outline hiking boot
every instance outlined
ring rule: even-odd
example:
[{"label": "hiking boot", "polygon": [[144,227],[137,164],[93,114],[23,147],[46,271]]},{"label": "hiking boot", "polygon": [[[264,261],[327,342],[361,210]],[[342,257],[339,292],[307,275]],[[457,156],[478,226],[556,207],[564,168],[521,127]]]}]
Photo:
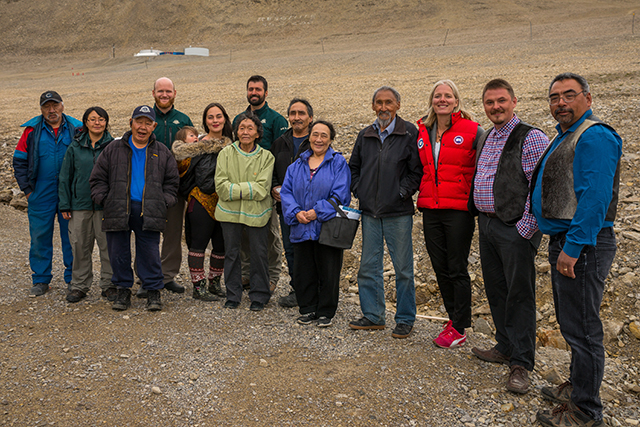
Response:
[{"label": "hiking boot", "polygon": [[433,341],[435,345],[441,348],[454,348],[462,346],[466,341],[466,333],[462,336],[452,325],[452,321],[449,321],[444,327],[441,333]]},{"label": "hiking boot", "polygon": [[208,291],[206,279],[202,279],[202,280],[193,284],[193,292],[192,296],[194,300],[195,299],[205,301],[217,301],[219,300],[218,296],[213,294]]},{"label": "hiking boot", "polygon": [[570,402],[561,404],[552,410],[539,411],[536,416],[541,425],[551,427],[601,427],[605,425],[603,420],[596,421],[579,409],[573,402],[569,401]]},{"label": "hiking boot", "polygon": [[256,301],[252,301],[249,309],[252,311],[261,311],[264,309],[265,305],[266,304]]},{"label": "hiking boot", "polygon": [[332,324],[332,319],[325,316],[320,316],[322,317],[319,317],[316,323],[316,326],[322,328],[326,327],[330,327]]},{"label": "hiking boot", "polygon": [[297,322],[298,323],[304,325],[308,325],[312,323],[318,319],[317,315],[313,312],[311,313],[307,313],[298,317]]},{"label": "hiking boot", "polygon": [[349,326],[351,329],[362,330],[378,330],[386,328],[384,324],[376,324],[372,322],[367,318],[363,316],[363,317],[357,320],[349,322]]},{"label": "hiking boot", "polygon": [[221,276],[214,276],[213,278],[209,280],[209,285],[208,289],[209,293],[222,297],[226,296],[226,292],[224,292],[221,288]]},{"label": "hiking boot", "polygon": [[289,295],[279,298],[278,303],[281,307],[291,308],[292,307],[297,307],[298,305],[296,296],[295,291],[292,290],[289,294]]},{"label": "hiking boot", "polygon": [[510,368],[510,373],[509,378],[506,384],[506,389],[509,391],[520,394],[524,394],[528,392],[530,383],[528,375],[528,371],[523,366],[517,365],[512,365]]},{"label": "hiking boot", "polygon": [[236,309],[239,307],[240,303],[235,301],[227,300],[224,305],[224,308],[231,309]]},{"label": "hiking boot", "polygon": [[118,292],[117,288],[113,287],[111,287],[106,289],[102,290],[101,295],[102,297],[106,297],[108,301],[113,302],[116,300]]},{"label": "hiking boot", "polygon": [[49,289],[49,285],[45,283],[37,283],[33,285],[33,286],[30,290],[29,296],[31,297],[35,297],[44,295]]},{"label": "hiking boot", "polygon": [[165,289],[174,293],[178,293],[180,294],[185,292],[185,287],[182,286],[173,280],[170,281],[164,284],[164,289]]},{"label": "hiking boot", "polygon": [[145,299],[149,296],[148,295],[147,289],[142,288],[142,286],[140,286],[140,287],[136,293],[136,297],[141,299]]},{"label": "hiking boot", "polygon": [[83,292],[79,290],[73,290],[67,294],[66,299],[69,303],[76,303],[80,301],[84,298],[86,297],[86,293]]},{"label": "hiking boot", "polygon": [[509,364],[510,358],[498,351],[495,346],[487,350],[483,350],[476,347],[472,347],[472,353],[477,357],[482,360],[490,362],[497,363]]},{"label": "hiking boot", "polygon": [[393,331],[392,332],[392,336],[393,338],[402,339],[407,338],[410,334],[413,328],[413,326],[412,325],[404,324],[397,324]]},{"label": "hiking boot", "polygon": [[557,387],[543,387],[541,390],[542,397],[547,400],[559,403],[567,403],[570,401],[571,395],[573,388],[571,382],[567,381]]},{"label": "hiking boot", "polygon": [[118,288],[118,292],[115,300],[112,306],[112,310],[122,311],[126,310],[130,307],[131,303],[131,290],[128,288]]},{"label": "hiking boot", "polygon": [[148,296],[146,306],[146,310],[151,311],[158,311],[162,310],[162,304],[161,299],[160,290],[148,290]]}]

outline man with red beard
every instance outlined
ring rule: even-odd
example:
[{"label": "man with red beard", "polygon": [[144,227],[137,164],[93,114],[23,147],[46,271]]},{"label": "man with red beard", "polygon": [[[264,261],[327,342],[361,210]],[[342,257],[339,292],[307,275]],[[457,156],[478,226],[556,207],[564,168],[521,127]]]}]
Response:
[{"label": "man with red beard", "polygon": [[[163,235],[161,254],[164,288],[175,293],[182,293],[186,290],[174,280],[179,271],[182,259],[182,248],[181,244],[182,230],[184,220],[185,200],[178,195],[178,202],[172,207],[167,210],[167,223]],[[193,126],[191,119],[185,114],[175,109],[174,104],[177,92],[174,84],[169,78],[163,77],[156,80],[152,93],[155,100],[154,110],[157,124],[154,133],[156,140],[163,143],[170,151],[177,131],[186,126]],[[141,287],[136,295],[140,298],[146,297],[146,291]]]},{"label": "man with red beard", "polygon": [[479,247],[485,288],[496,330],[496,346],[485,350],[474,347],[471,351],[482,360],[510,365],[510,374],[506,386],[509,391],[522,394],[528,392],[530,384],[528,372],[534,369],[536,331],[535,268],[534,261],[541,238],[535,218],[530,210],[529,185],[534,167],[549,143],[547,136],[541,131],[521,121],[514,113],[517,101],[512,86],[503,79],[495,79],[486,84],[483,93],[483,105],[487,116],[495,126],[478,140],[476,170],[470,196],[469,209],[472,213],[479,214]]}]

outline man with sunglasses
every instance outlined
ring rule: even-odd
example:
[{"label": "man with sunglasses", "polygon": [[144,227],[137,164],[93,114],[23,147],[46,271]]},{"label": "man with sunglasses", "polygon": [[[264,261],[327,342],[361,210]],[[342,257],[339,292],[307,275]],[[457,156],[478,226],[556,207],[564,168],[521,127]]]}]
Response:
[{"label": "man with sunglasses", "polygon": [[617,207],[622,140],[613,128],[594,116],[591,109],[592,98],[586,78],[573,73],[564,73],[554,77],[549,89],[549,103],[551,113],[558,123],[556,136],[537,165],[532,180],[532,209],[542,233],[550,235],[549,249],[555,310],[560,329],[571,350],[570,379],[557,388],[546,387],[542,389],[542,397],[560,403],[553,411],[539,411],[536,418],[543,426],[604,426],[599,390],[603,377],[605,357],[603,341],[603,329],[599,314],[604,288],[604,280],[608,275],[616,250],[616,242],[613,227]]}]

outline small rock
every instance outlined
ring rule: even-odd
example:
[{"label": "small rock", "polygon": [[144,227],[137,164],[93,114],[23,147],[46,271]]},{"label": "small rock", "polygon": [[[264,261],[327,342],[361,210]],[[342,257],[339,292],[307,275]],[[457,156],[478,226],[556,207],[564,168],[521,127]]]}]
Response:
[{"label": "small rock", "polygon": [[483,315],[487,315],[491,313],[489,304],[485,304],[480,306],[475,307],[472,311],[472,315],[478,316]]},{"label": "small rock", "polygon": [[629,392],[640,393],[640,385],[632,384],[627,384],[625,386],[624,385],[625,391]]},{"label": "small rock", "polygon": [[542,345],[546,347],[552,347],[557,348],[563,350],[569,350],[569,347],[564,338],[559,330],[540,330],[537,335]]},{"label": "small rock", "polygon": [[640,421],[633,419],[628,418],[624,420],[628,425],[635,426],[636,426],[640,425]]},{"label": "small rock", "polygon": [[190,379],[190,380],[194,381],[198,380],[199,377],[198,374],[194,373],[190,373],[189,377]]},{"label": "small rock", "polygon": [[632,335],[636,338],[640,340],[640,324],[638,321],[634,321],[629,324],[629,330]]},{"label": "small rock", "polygon": [[622,276],[622,280],[624,284],[630,285],[634,284],[637,280],[636,274],[632,272],[628,272]]},{"label": "small rock", "polygon": [[158,395],[162,394],[162,392],[160,388],[156,386],[153,386],[151,389],[152,393]]},{"label": "small rock", "polygon": [[267,361],[264,359],[260,359],[259,364],[263,367],[267,367],[269,365]]},{"label": "small rock", "polygon": [[63,352],[66,353],[68,353],[70,350],[70,348],[63,348]]},{"label": "small rock", "polygon": [[492,335],[492,328],[488,321],[482,317],[478,317],[474,322],[473,326],[474,332],[481,333],[482,333],[488,336]]},{"label": "small rock", "polygon": [[552,384],[559,385],[563,383],[564,382],[560,374],[556,368],[555,367],[550,369],[543,373],[542,372],[542,377],[547,381]]},{"label": "small rock", "polygon": [[551,267],[551,266],[549,262],[541,262],[537,267],[538,272],[541,273],[546,273],[550,271]]},{"label": "small rock", "polygon": [[28,208],[28,203],[26,198],[23,193],[21,193],[12,198],[12,199],[9,205],[17,209],[24,210]]},{"label": "small rock", "polygon": [[120,356],[119,357],[123,359],[128,359],[130,356],[126,354],[120,354]]},{"label": "small rock", "polygon": [[513,411],[514,407],[515,406],[511,403],[501,404],[501,410],[504,412],[509,412]]},{"label": "small rock", "polygon": [[604,343],[610,343],[617,340],[618,335],[622,332],[622,330],[624,323],[620,321],[614,320],[603,320],[604,338]]}]

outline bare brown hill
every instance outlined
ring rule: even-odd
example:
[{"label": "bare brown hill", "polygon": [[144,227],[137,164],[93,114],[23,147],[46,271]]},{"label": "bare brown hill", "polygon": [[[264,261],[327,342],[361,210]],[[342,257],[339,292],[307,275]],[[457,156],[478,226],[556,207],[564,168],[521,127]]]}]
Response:
[{"label": "bare brown hill", "polygon": [[[103,0],[67,0],[63,2],[35,2],[27,0],[0,0],[0,53],[7,55],[52,55],[80,53],[105,57],[111,54],[114,44],[118,55],[128,56],[143,48],[151,47],[163,50],[181,50],[189,45],[207,47],[214,54],[247,47],[270,48],[280,45],[293,47],[300,44],[344,41],[346,46],[362,39],[380,47],[390,44],[389,36],[401,34],[400,41],[405,47],[442,44],[447,36],[448,42],[465,44],[509,37],[517,36],[543,38],[547,33],[558,37],[564,30],[574,36],[581,31],[591,35],[631,32],[631,14],[639,7],[637,2],[626,0],[599,1],[589,0],[563,2],[556,0],[454,0],[450,1],[416,0],[331,0],[302,2],[291,0],[192,0],[183,2]],[[601,20],[603,25],[579,25],[568,29],[567,24],[595,19]],[[467,30],[480,27],[488,29],[485,35],[471,34]]]}]

